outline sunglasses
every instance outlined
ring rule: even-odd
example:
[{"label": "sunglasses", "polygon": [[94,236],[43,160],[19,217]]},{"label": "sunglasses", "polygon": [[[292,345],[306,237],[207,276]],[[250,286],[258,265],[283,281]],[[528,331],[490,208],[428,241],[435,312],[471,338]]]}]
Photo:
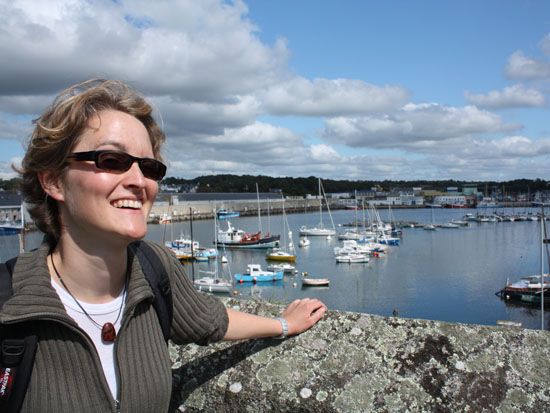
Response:
[{"label": "sunglasses", "polygon": [[98,169],[113,172],[117,172],[121,173],[129,170],[134,162],[137,162],[141,171],[145,177],[159,182],[165,176],[166,170],[166,166],[161,162],[155,159],[149,158],[141,158],[133,156],[124,152],[111,150],[97,150],[99,151],[76,152],[69,155],[68,159],[79,161],[93,161]]}]

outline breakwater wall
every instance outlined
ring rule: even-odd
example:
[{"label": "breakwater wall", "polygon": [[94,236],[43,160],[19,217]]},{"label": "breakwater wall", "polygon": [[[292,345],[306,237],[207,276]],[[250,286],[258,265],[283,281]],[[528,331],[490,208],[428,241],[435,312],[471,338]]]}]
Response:
[{"label": "breakwater wall", "polygon": [[[206,347],[191,345],[170,347],[175,377],[171,411],[204,412],[401,412],[407,411],[466,412],[541,412],[550,410],[550,332],[504,327],[492,327],[377,316],[347,312],[329,311],[317,325],[301,335],[281,341],[272,339],[219,343]],[[226,305],[249,312],[269,316],[281,314],[282,306],[257,300],[241,301],[228,297]]]},{"label": "breakwater wall", "polygon": [[[191,212],[193,212],[193,219],[208,219],[213,218],[214,211],[222,207],[239,212],[243,216],[253,216],[258,214],[258,200],[243,200],[237,201],[234,200],[230,201],[183,201],[176,205],[154,205],[150,213],[161,216],[170,212],[172,219],[176,221],[189,220]],[[285,200],[284,204],[285,212],[290,213],[318,211],[320,200],[316,199]],[[263,218],[267,218],[270,215],[277,215],[282,213],[283,202],[280,198],[273,200],[260,200],[260,213]],[[332,202],[328,208],[335,209],[341,209],[345,207]]]},{"label": "breakwater wall", "polygon": [[[258,214],[258,202],[255,200],[233,201],[183,201],[176,205],[153,205],[151,214],[160,217],[166,214],[171,215],[173,221],[185,221],[190,219],[191,210],[193,214],[193,219],[209,219],[213,218],[213,211],[223,206],[223,207],[239,212],[241,216],[254,216]],[[284,201],[284,206],[286,214],[309,212],[315,212],[319,210],[320,199],[290,199]],[[260,200],[260,213],[262,218],[266,218],[270,215],[277,215],[282,213],[283,208],[283,204],[282,200],[277,199],[268,201],[264,200]],[[329,200],[329,207],[331,211],[337,210],[346,209],[345,205],[340,203],[336,200]],[[394,209],[409,208],[424,208],[423,204],[418,206],[390,206]],[[377,206],[377,209],[383,209],[388,208],[388,206]],[[323,200],[323,211],[328,211]]]}]

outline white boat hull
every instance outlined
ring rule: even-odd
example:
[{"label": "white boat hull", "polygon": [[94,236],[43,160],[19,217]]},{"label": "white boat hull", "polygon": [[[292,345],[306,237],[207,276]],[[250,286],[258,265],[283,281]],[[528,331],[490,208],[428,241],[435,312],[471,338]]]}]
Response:
[{"label": "white boat hull", "polygon": [[300,235],[311,236],[331,236],[336,234],[336,231],[332,229],[326,228],[309,228],[304,227],[300,228]]},{"label": "white boat hull", "polygon": [[230,293],[233,287],[231,283],[227,281],[222,280],[209,277],[204,277],[194,281],[195,289],[196,287],[199,291],[212,292],[219,292]]}]

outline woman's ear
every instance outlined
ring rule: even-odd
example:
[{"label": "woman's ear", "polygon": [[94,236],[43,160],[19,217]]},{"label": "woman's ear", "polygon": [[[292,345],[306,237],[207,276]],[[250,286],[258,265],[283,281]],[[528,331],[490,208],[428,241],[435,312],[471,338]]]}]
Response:
[{"label": "woman's ear", "polygon": [[57,201],[64,201],[64,194],[63,187],[60,176],[50,171],[42,171],[38,173],[38,176],[41,186],[48,196]]}]

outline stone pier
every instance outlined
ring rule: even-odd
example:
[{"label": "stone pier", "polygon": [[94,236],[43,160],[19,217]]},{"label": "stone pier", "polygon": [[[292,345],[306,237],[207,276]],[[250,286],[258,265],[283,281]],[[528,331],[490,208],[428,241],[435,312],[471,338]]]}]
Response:
[{"label": "stone pier", "polygon": [[[316,326],[301,335],[283,341],[272,339],[221,343],[205,347],[192,345],[170,348],[175,376],[171,411],[200,412],[483,412],[550,412],[550,332],[505,327],[458,324],[392,317],[384,317],[348,312],[329,311]],[[249,312],[269,316],[281,314],[282,306],[257,300],[244,301],[225,299],[226,305]]]}]

